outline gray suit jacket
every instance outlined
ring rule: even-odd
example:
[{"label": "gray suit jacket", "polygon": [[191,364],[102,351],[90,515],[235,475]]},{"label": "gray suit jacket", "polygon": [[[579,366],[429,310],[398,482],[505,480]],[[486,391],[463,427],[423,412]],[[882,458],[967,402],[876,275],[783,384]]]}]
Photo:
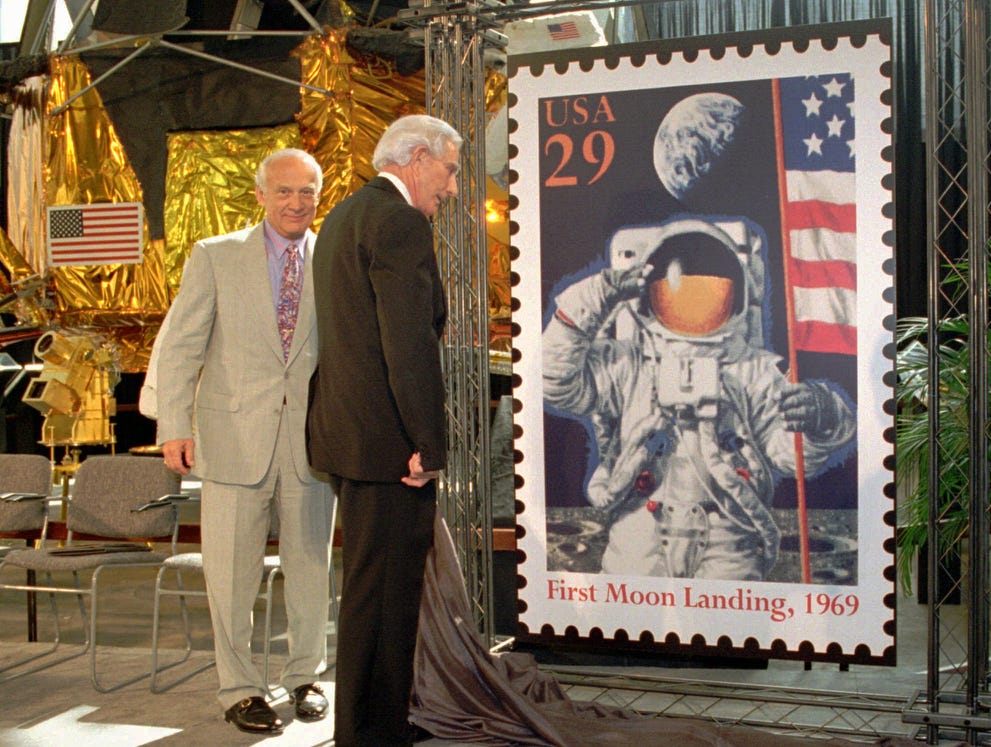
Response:
[{"label": "gray suit jacket", "polygon": [[283,401],[286,405],[289,435],[296,471],[302,482],[318,481],[306,462],[305,427],[308,382],[316,364],[317,349],[312,270],[313,233],[308,232],[304,280],[299,312],[288,363],[283,358],[266,261],[263,225],[197,242],[184,267],[181,287],[169,314],[170,321],[160,346],[157,371],[158,443],[179,438],[195,438],[195,475],[216,482],[250,485],[262,480],[274,452]]}]

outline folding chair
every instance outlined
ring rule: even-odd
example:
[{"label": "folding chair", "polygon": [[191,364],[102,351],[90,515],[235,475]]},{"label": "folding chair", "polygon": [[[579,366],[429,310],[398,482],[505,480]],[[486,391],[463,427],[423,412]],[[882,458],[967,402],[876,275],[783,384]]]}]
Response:
[{"label": "folding chair", "polygon": [[[46,519],[46,500],[50,497],[52,485],[52,467],[48,458],[37,454],[0,454],[0,537],[21,539],[30,544],[41,538]],[[15,547],[0,547],[0,558]]]},{"label": "folding chair", "polygon": [[[164,561],[156,582],[153,618],[151,677],[150,686],[153,693],[162,693],[215,665],[212,659],[166,684],[160,684],[159,675],[163,672],[186,662],[192,651],[191,629],[186,601],[186,597],[206,597],[206,591],[186,588],[182,574],[203,574],[203,558],[200,552],[189,552],[171,556]],[[184,629],[184,650],[180,658],[160,667],[158,654],[159,644],[161,598],[166,596],[178,597]],[[262,579],[257,598],[265,602],[265,611],[263,633],[263,677],[267,687],[269,686],[270,656],[272,636],[271,625],[275,582],[282,572],[278,555],[266,555],[264,559]],[[329,578],[331,603],[336,633],[338,614],[338,605],[333,563],[331,563]],[[278,517],[273,511],[269,540],[275,540],[278,536]],[[169,583],[169,578],[174,574],[174,586]],[[331,537],[336,519],[331,524]]]},{"label": "folding chair", "polygon": [[[159,571],[156,582],[153,618],[151,675],[150,686],[152,693],[162,693],[215,665],[215,660],[211,659],[185,674],[165,684],[160,683],[158,675],[187,661],[192,651],[192,640],[189,614],[186,602],[187,597],[207,597],[206,590],[186,588],[182,575],[198,574],[202,578],[203,570],[203,558],[200,552],[189,552],[175,555],[166,559]],[[159,645],[161,598],[167,596],[178,597],[184,632],[184,651],[179,659],[164,665],[159,665]],[[271,640],[271,625],[274,583],[281,572],[279,557],[275,555],[267,555],[264,559],[262,581],[257,598],[265,601],[263,667],[263,674],[266,687],[269,681],[269,659]],[[174,574],[174,588],[169,585],[170,574]]]},{"label": "folding chair", "polygon": [[[142,456],[91,456],[78,467],[66,510],[67,541],[61,548],[43,536],[40,548],[12,550],[0,563],[0,589],[49,594],[53,615],[54,639],[51,647],[43,652],[0,666],[0,673],[13,672],[0,678],[4,682],[89,653],[91,682],[98,692],[109,692],[149,676],[147,672],[113,685],[105,685],[98,679],[96,662],[99,580],[105,568],[158,567],[165,558],[175,553],[178,536],[178,513],[167,497],[178,493],[179,477],[168,469],[161,460]],[[61,637],[55,599],[57,594],[71,594],[77,598],[84,634],[84,644],[80,650],[63,656],[55,656]],[[46,584],[2,582],[4,570],[26,570],[44,574]],[[80,571],[92,571],[89,588],[82,588],[79,575]],[[149,544],[154,541],[170,543],[168,551],[156,551]],[[165,510],[138,511],[142,505],[165,505]],[[63,585],[55,583],[55,574],[70,576]],[[88,618],[84,599],[91,598]]]},{"label": "folding chair", "polygon": [[[42,538],[47,523],[47,500],[50,496],[52,487],[52,467],[48,458],[37,454],[5,454],[0,454],[0,538],[23,540],[29,548]],[[28,641],[36,640],[36,597],[31,593],[28,597],[27,620]],[[0,560],[16,547],[5,545],[0,547]],[[35,572],[28,570],[26,576],[28,584],[34,584]]]}]

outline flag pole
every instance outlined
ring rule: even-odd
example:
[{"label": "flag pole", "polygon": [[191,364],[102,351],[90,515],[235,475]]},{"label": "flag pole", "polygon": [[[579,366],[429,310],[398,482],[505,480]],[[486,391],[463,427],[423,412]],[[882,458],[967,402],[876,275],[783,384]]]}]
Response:
[{"label": "flag pole", "polygon": [[[788,349],[788,367],[787,378],[792,383],[798,383],[798,369],[794,325],[794,301],[791,277],[791,239],[787,222],[786,207],[787,184],[786,184],[782,128],[780,85],[778,79],[772,79],[773,110],[776,133],[775,142],[782,245],[782,256]],[[798,529],[802,579],[803,583],[811,583],[808,517],[806,498],[804,448],[802,432],[794,432],[794,438],[796,462],[795,469]]]}]

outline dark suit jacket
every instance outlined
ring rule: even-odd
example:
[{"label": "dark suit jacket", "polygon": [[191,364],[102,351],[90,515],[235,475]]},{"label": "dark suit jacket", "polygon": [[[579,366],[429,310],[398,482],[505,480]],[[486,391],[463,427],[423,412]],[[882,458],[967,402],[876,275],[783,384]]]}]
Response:
[{"label": "dark suit jacket", "polygon": [[318,365],[311,381],[307,425],[307,452],[313,468],[355,481],[397,482],[407,473],[411,454],[420,451],[424,470],[442,469],[446,459],[444,396],[439,344],[446,317],[446,306],[435,254],[432,227],[426,216],[408,204],[389,180],[378,176],[333,208],[324,221],[316,241],[313,268],[319,346]]}]

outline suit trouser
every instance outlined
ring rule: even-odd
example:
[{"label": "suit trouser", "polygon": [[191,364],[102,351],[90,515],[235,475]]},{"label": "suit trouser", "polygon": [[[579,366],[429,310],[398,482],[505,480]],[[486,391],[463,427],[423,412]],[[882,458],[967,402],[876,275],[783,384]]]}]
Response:
[{"label": "suit trouser", "polygon": [[217,696],[225,710],[245,697],[266,695],[268,686],[251,657],[252,611],[259,591],[273,506],[279,519],[279,555],[284,578],[284,594],[288,625],[288,657],[279,680],[287,690],[316,681],[327,665],[326,625],[328,617],[331,532],[334,518],[334,497],[327,482],[303,483],[297,477],[283,417],[272,462],[262,482],[248,486],[202,481],[201,530],[204,571],[214,635],[215,654],[220,686]]},{"label": "suit trouser", "polygon": [[332,477],[331,481],[340,501],[343,530],[343,582],[339,616],[335,686],[335,744],[339,747],[395,747],[412,744],[412,730],[408,721],[420,603],[427,554],[432,546],[436,490],[434,481],[419,489],[399,483],[368,483]]}]

